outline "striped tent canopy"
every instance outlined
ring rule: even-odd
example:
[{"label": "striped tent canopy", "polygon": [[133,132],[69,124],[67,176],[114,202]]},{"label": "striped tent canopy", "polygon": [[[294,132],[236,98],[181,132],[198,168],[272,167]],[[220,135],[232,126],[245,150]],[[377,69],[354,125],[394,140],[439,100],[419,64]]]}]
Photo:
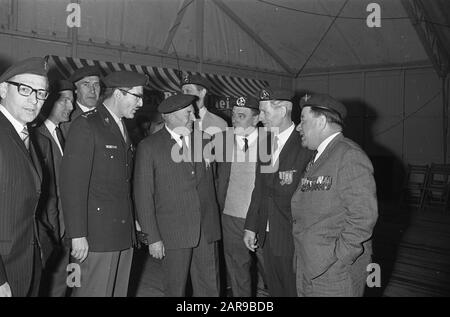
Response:
[{"label": "striped tent canopy", "polygon": [[135,71],[146,75],[149,79],[148,85],[150,89],[167,93],[175,93],[180,91],[180,81],[183,76],[189,74],[199,74],[209,80],[212,84],[211,93],[216,96],[233,97],[244,95],[255,95],[259,90],[268,86],[266,81],[260,80],[211,74],[207,74],[194,72],[184,71],[168,68],[110,62],[57,56],[51,55],[49,59],[50,68],[53,65],[64,77],[68,78],[72,72],[79,68],[90,65],[94,65],[99,67],[103,75],[107,74],[114,71],[124,70]]}]

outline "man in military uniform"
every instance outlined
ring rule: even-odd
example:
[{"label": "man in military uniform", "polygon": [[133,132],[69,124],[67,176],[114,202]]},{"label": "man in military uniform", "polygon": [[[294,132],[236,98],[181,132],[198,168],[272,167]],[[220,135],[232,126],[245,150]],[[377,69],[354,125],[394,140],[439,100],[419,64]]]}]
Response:
[{"label": "man in military uniform", "polygon": [[60,126],[65,137],[67,137],[68,132],[71,124],[78,116],[95,108],[99,100],[101,89],[100,80],[101,74],[100,69],[96,66],[86,66],[75,70],[68,80],[72,82],[75,86],[76,100],[73,112],[71,114],[70,121],[64,123]]},{"label": "man in military uniform", "polygon": [[205,78],[200,75],[187,75],[182,79],[181,88],[183,93],[193,95],[198,97],[196,104],[198,108],[198,114],[199,118],[194,122],[194,128],[205,132],[212,136],[217,133],[226,129],[227,125],[226,121],[220,117],[210,112],[207,108],[205,104],[205,100],[206,96],[210,89],[211,85],[209,81]]},{"label": "man in military uniform", "polygon": [[347,112],[344,105],[327,94],[304,95],[300,102],[302,108],[301,121],[297,128],[301,136],[302,145],[316,152],[292,198],[293,233],[295,244],[297,290],[299,296],[363,296],[367,274],[366,269],[371,260],[372,247],[371,238],[378,215],[375,183],[372,164],[367,156],[361,148],[342,134],[343,122]]},{"label": "man in military uniform", "polygon": [[138,108],[142,107],[143,87],[147,78],[143,75],[133,72],[122,71],[112,73],[103,79],[106,89],[103,102],[97,108],[78,117],[73,123],[68,136],[61,169],[61,197],[67,236],[72,242],[72,256],[81,264],[81,287],[73,290],[73,296],[126,296],[132,257],[132,247],[135,235],[130,183],[133,164],[133,148],[122,119],[133,118]]},{"label": "man in military uniform", "polygon": [[200,131],[193,132],[192,124],[195,117],[193,105],[195,96],[182,94],[168,97],[159,105],[158,110],[166,124],[162,129],[146,138],[139,144],[134,175],[134,194],[138,220],[143,232],[148,235],[149,253],[156,259],[161,260],[163,274],[164,292],[165,296],[185,296],[187,279],[190,274],[194,296],[219,296],[219,279],[217,242],[221,236],[220,221],[216,198],[211,162],[206,160],[202,154],[207,142]]}]

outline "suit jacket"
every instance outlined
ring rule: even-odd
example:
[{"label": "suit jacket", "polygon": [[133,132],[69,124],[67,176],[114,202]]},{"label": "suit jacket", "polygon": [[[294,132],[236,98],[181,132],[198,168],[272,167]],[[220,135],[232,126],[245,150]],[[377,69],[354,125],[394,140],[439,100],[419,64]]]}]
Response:
[{"label": "suit jacket", "polygon": [[80,116],[72,123],[65,147],[60,173],[60,188],[62,207],[64,211],[64,220],[66,228],[66,236],[70,238],[87,237],[90,252],[103,252],[118,251],[130,248],[135,241],[134,218],[132,207],[130,179],[132,175],[134,149],[129,138],[126,144],[118,126],[109,112],[104,105],[99,105],[97,108]]},{"label": "suit jacket", "polygon": [[[220,131],[224,131],[227,127],[228,126],[225,120],[213,113],[212,113],[206,109],[206,112],[203,118],[202,123],[202,131],[203,131],[211,135],[220,132],[216,129],[220,129]],[[194,121],[194,128],[198,129],[199,131],[199,120]]]},{"label": "suit jacket", "polygon": [[[137,153],[134,183],[134,194],[138,221],[142,227],[142,231],[148,234],[148,240],[150,244],[162,240],[166,249],[192,248],[197,246],[200,238],[201,227],[208,242],[218,241],[221,237],[220,222],[215,193],[212,166],[207,164],[202,156],[201,162],[175,162],[171,156],[172,150],[178,151],[180,148],[165,127],[154,134],[149,136],[139,144]],[[192,133],[190,137],[191,144],[189,148],[195,151],[194,146],[204,146],[209,140],[202,140],[203,144],[194,142]]]},{"label": "suit jacket", "polygon": [[[371,254],[371,239],[373,228],[378,216],[375,184],[372,165],[369,159],[363,151],[357,144],[340,134],[330,142],[311,168],[303,176],[313,183],[303,182],[296,191],[292,198],[292,212],[294,221],[293,232],[295,243],[296,254],[302,264],[302,269],[308,278],[314,278],[324,273],[338,259],[349,266],[364,254]],[[328,176],[327,181],[323,177],[319,179],[320,176]]]},{"label": "suit jacket", "polygon": [[60,238],[64,236],[65,231],[65,227],[62,208],[60,196],[59,186],[60,170],[63,155],[62,155],[58,145],[55,141],[50,132],[44,123],[43,123],[36,128],[36,136],[38,140],[41,139],[49,140],[46,142],[50,143],[51,148],[52,160],[52,164],[45,167],[48,169],[51,176],[51,181],[49,185],[56,196],[57,213],[49,215],[49,220],[52,225],[58,228],[57,236]]},{"label": "suit jacket", "polygon": [[41,188],[42,172],[37,154],[32,141],[30,141],[30,152],[28,152],[23,142],[9,120],[0,111],[0,243],[0,285],[8,282],[11,288],[13,296],[26,296],[30,286],[33,270],[33,264],[34,244],[38,242],[38,225],[36,221]]},{"label": "suit jacket", "polygon": [[66,139],[68,139],[67,138],[71,124],[77,118],[84,113],[82,109],[79,107],[78,103],[75,102],[74,105],[74,109],[71,114],[70,117],[70,121],[65,122],[61,123],[60,128],[63,135]]},{"label": "suit jacket", "polygon": [[[272,163],[261,164],[257,170],[256,179],[251,201],[246,220],[245,229],[252,231],[258,234],[258,242],[261,247],[264,246],[267,223],[269,220],[269,230],[271,238],[271,246],[273,254],[279,256],[292,256],[294,253],[294,247],[292,233],[291,197],[296,189],[301,177],[301,175],[310,159],[312,152],[302,147],[300,135],[294,130],[289,137],[280,153],[278,160],[278,170],[272,173],[266,173],[261,169],[266,165]],[[287,171],[289,170],[297,170],[293,175],[293,182],[290,184],[280,185],[279,171]]]}]

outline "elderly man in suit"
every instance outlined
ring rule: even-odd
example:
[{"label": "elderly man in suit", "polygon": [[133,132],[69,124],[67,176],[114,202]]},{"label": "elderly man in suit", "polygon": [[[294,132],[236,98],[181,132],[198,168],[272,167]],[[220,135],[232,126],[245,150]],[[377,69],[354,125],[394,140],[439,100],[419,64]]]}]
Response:
[{"label": "elderly man in suit", "polygon": [[94,109],[97,105],[100,97],[101,89],[100,79],[101,77],[101,70],[96,66],[84,66],[74,71],[68,80],[75,85],[76,100],[73,112],[71,114],[70,121],[64,122],[61,126],[62,131],[64,136],[67,137],[71,123],[79,116],[84,113]]},{"label": "elderly man in suit", "polygon": [[45,157],[39,157],[29,133],[27,125],[36,118],[48,94],[47,70],[46,63],[43,58],[31,58],[13,65],[0,76],[0,222],[0,297],[21,296],[36,296],[40,280],[42,251],[40,247],[38,227],[40,227],[36,220],[40,218],[36,211],[40,208],[41,185],[43,178],[41,166],[43,160],[51,158],[50,145],[46,148]]},{"label": "elderly man in suit", "polygon": [[[219,206],[222,213],[222,226],[224,251],[227,270],[230,278],[232,293],[234,297],[248,297],[253,295],[250,270],[254,260],[251,254],[242,241],[245,221],[254,186],[257,166],[259,143],[263,141],[259,137],[257,126],[259,119],[259,103],[257,99],[251,96],[242,96],[232,99],[232,120],[233,128],[221,134],[222,152],[217,147],[215,152],[218,163],[218,173],[217,190]],[[263,275],[263,262],[261,250],[257,248],[256,252],[258,263],[258,277]],[[215,135],[217,141],[219,135]]]},{"label": "elderly man in suit", "polygon": [[211,136],[215,134],[225,130],[227,126],[227,124],[225,120],[215,114],[211,113],[207,108],[205,104],[205,99],[207,94],[210,90],[211,84],[208,80],[200,75],[186,75],[182,80],[181,89],[184,94],[188,94],[193,95],[197,97],[196,105],[198,109],[198,114],[199,118],[195,120],[194,124],[194,128],[207,133]]},{"label": "elderly man in suit", "polygon": [[131,196],[131,181],[134,149],[123,122],[123,118],[133,118],[138,108],[142,107],[143,88],[147,79],[144,75],[133,72],[123,71],[111,73],[103,79],[106,88],[103,103],[93,110],[78,117],[73,123],[67,140],[61,168],[60,191],[67,237],[71,239],[72,255],[80,266],[81,272],[81,286],[73,289],[72,296],[126,296],[133,252],[132,246],[135,241],[135,229],[133,207]]},{"label": "elderly man in suit", "polygon": [[66,268],[69,263],[70,250],[69,246],[64,243],[65,229],[62,206],[61,205],[59,185],[60,167],[63,155],[65,143],[65,139],[60,128],[61,123],[69,121],[71,112],[73,111],[73,104],[74,98],[73,93],[74,87],[71,82],[64,80],[53,82],[50,95],[43,107],[41,113],[45,118],[43,122],[37,127],[37,137],[47,139],[51,144],[53,160],[53,165],[46,167],[52,171],[54,176],[50,185],[54,187],[57,195],[58,217],[52,222],[57,222],[59,231],[57,235],[57,247],[44,271],[41,287],[41,295],[55,297],[60,297],[65,296],[67,288],[66,282],[67,274]]},{"label": "elderly man in suit", "polygon": [[292,199],[293,233],[295,242],[297,289],[299,296],[363,296],[367,273],[366,268],[371,260],[371,237],[378,214],[377,210],[376,187],[373,175],[373,167],[368,157],[360,147],[342,134],[343,122],[347,111],[343,104],[327,95],[314,94],[304,96],[301,100],[301,121],[297,128],[301,136],[303,146],[315,151],[315,156],[311,161]]},{"label": "elderly man in suit", "polygon": [[271,160],[268,165],[264,166],[258,171],[245,225],[244,244],[253,252],[258,246],[262,247],[264,260],[265,275],[269,294],[273,296],[291,297],[296,296],[295,274],[293,266],[294,246],[292,234],[292,221],[290,201],[300,179],[301,174],[305,168],[311,155],[310,151],[302,147],[299,135],[294,131],[295,126],[291,119],[293,93],[285,90],[273,90],[268,88],[260,91],[260,100],[259,104],[260,118],[265,127],[273,131],[271,154]]},{"label": "elderly man in suit", "polygon": [[139,144],[134,175],[134,195],[138,221],[144,233],[148,235],[149,251],[154,258],[161,260],[163,274],[164,292],[166,296],[185,296],[187,279],[190,274],[194,296],[219,296],[219,280],[217,242],[221,237],[220,222],[214,186],[212,163],[203,157],[202,153],[207,141],[204,134],[197,130],[193,132],[194,111],[193,104],[196,96],[180,94],[165,99],[158,107],[165,122],[164,128],[146,138]]}]

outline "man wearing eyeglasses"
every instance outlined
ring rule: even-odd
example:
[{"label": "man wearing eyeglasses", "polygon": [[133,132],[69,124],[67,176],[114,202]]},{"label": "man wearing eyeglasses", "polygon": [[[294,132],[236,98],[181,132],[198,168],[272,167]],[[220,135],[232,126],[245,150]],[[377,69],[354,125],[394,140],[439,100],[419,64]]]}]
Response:
[{"label": "man wearing eyeglasses", "polygon": [[132,259],[132,247],[135,242],[135,228],[132,207],[130,183],[133,165],[133,155],[134,149],[123,122],[123,118],[133,119],[138,108],[142,107],[143,87],[147,79],[144,75],[135,72],[122,71],[112,73],[103,79],[106,88],[103,98],[103,103],[98,105],[95,109],[80,116],[73,122],[67,139],[61,168],[60,183],[60,191],[66,229],[66,236],[71,239],[72,255],[81,269],[81,286],[73,289],[72,296],[119,297],[127,295],[129,277]]},{"label": "man wearing eyeglasses", "polygon": [[13,65],[0,76],[0,297],[21,296],[36,296],[38,290],[41,272],[41,253],[37,230],[38,226],[36,221],[39,217],[37,210],[41,194],[42,170],[35,148],[28,132],[27,124],[36,118],[48,94],[47,89],[47,69],[45,60],[41,58],[30,58]]}]

